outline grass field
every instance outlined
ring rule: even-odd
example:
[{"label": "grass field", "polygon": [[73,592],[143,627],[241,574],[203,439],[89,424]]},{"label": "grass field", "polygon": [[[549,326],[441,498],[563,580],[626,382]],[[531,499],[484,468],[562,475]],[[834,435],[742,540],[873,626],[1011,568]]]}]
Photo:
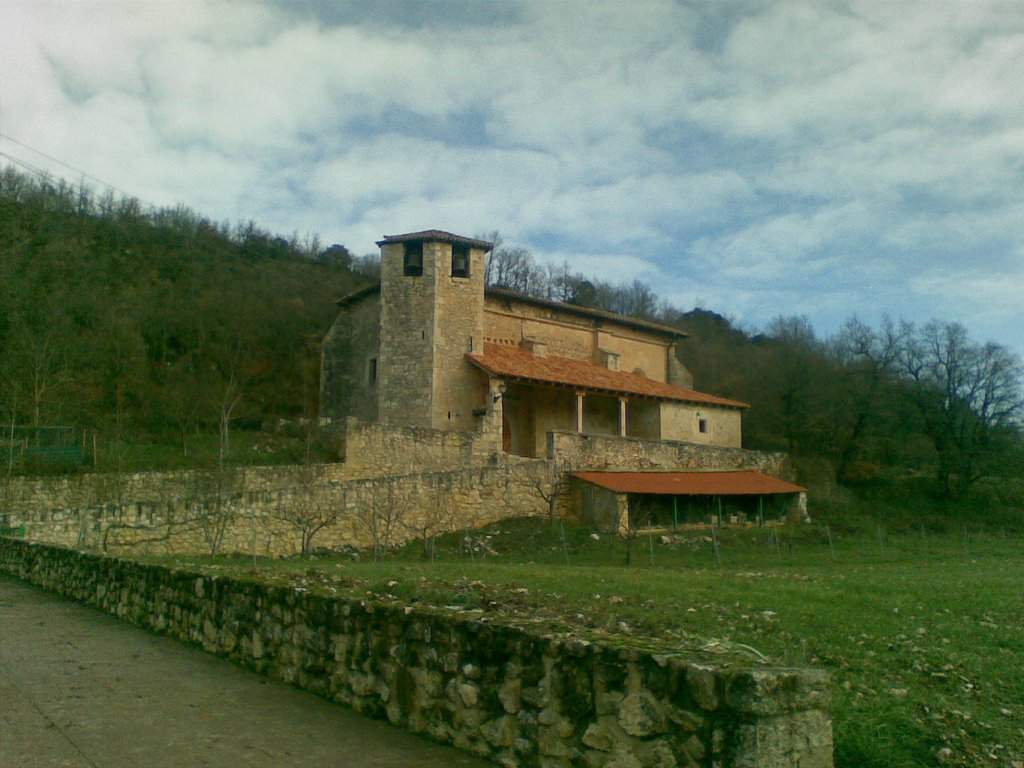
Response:
[{"label": "grass field", "polygon": [[[622,540],[575,526],[519,520],[437,540],[432,561],[425,559],[423,542],[415,542],[379,561],[329,557],[255,562],[263,578],[304,582],[469,610],[493,612],[590,632],[609,632],[705,654],[743,654],[752,661],[824,667],[833,675],[836,766],[1024,766],[1024,538],[1018,533],[972,528],[938,534],[925,529],[894,535],[872,526],[838,532],[820,525],[798,529],[725,529],[713,541],[703,529],[639,537],[632,542],[631,567],[625,567],[626,545]],[[253,559],[190,560],[201,567],[252,572]]]}]

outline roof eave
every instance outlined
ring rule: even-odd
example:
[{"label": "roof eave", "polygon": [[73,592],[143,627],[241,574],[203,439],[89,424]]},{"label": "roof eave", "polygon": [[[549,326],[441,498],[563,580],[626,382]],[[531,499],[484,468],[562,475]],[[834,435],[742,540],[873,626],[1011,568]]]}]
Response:
[{"label": "roof eave", "polygon": [[557,381],[500,371],[488,366],[477,356],[473,353],[466,353],[465,358],[481,370],[493,376],[504,379],[531,383],[560,388],[623,396],[632,398],[659,401],[683,402],[710,407],[719,407],[738,410],[744,410],[749,409],[750,405],[739,401],[723,402],[715,402],[701,399],[642,393],[627,390],[601,387]]}]

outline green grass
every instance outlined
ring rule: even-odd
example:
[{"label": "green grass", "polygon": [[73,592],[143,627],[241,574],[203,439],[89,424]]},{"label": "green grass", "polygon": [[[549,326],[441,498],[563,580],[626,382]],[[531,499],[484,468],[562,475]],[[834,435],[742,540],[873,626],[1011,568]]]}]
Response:
[{"label": "green grass", "polygon": [[[423,542],[413,542],[380,561],[334,557],[257,562],[260,578],[294,581],[419,602],[477,610],[592,633],[610,633],[705,654],[740,654],[755,662],[759,654],[776,663],[825,667],[833,677],[837,766],[932,766],[940,750],[949,749],[948,765],[1012,765],[1024,760],[1024,620],[1020,598],[1024,575],[1024,541],[1019,533],[997,530],[934,534],[926,528],[896,536],[875,525],[836,532],[821,525],[790,529],[738,529],[720,533],[718,559],[706,531],[688,530],[666,539],[643,536],[633,541],[632,567],[625,567],[625,542],[576,526],[553,527],[542,521],[517,520],[438,539],[432,562],[425,560]],[[189,564],[252,575],[252,558],[190,559]]]}]

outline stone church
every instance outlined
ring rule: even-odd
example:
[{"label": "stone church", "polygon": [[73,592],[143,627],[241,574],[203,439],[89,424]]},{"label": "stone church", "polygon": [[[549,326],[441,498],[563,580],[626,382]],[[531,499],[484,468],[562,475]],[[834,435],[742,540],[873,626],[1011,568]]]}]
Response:
[{"label": "stone church", "polygon": [[431,230],[384,237],[381,241],[381,281],[339,300],[339,315],[323,342],[320,415],[337,421],[353,417],[365,423],[471,433],[492,441],[494,450],[520,457],[549,458],[548,433],[555,431],[740,448],[742,440],[742,416],[747,404],[694,390],[692,377],[678,357],[678,346],[687,336],[678,329],[597,309],[540,299],[509,290],[484,286],[485,259],[493,244],[441,231]]}]

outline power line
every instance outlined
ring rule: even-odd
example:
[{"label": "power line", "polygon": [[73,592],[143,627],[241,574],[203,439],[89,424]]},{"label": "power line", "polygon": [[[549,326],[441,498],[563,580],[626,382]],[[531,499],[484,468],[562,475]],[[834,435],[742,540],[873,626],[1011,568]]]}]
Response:
[{"label": "power line", "polygon": [[[123,190],[93,175],[83,171],[48,154],[34,148],[0,131],[0,138],[7,140],[75,172],[84,178],[90,179],[106,189],[119,194],[122,198],[136,201],[150,213],[158,213],[162,208],[137,196]],[[44,181],[52,179],[50,172],[13,156],[8,152],[0,151],[0,156],[34,174]],[[85,184],[79,181],[78,187],[84,190]]]},{"label": "power line", "polygon": [[[0,131],[0,137],[1,137],[19,146],[75,172],[85,178],[91,179],[107,188],[117,192],[122,195],[138,199],[137,196],[131,194],[97,177],[71,165],[53,156],[32,147]],[[11,157],[5,153],[5,156]]]}]

